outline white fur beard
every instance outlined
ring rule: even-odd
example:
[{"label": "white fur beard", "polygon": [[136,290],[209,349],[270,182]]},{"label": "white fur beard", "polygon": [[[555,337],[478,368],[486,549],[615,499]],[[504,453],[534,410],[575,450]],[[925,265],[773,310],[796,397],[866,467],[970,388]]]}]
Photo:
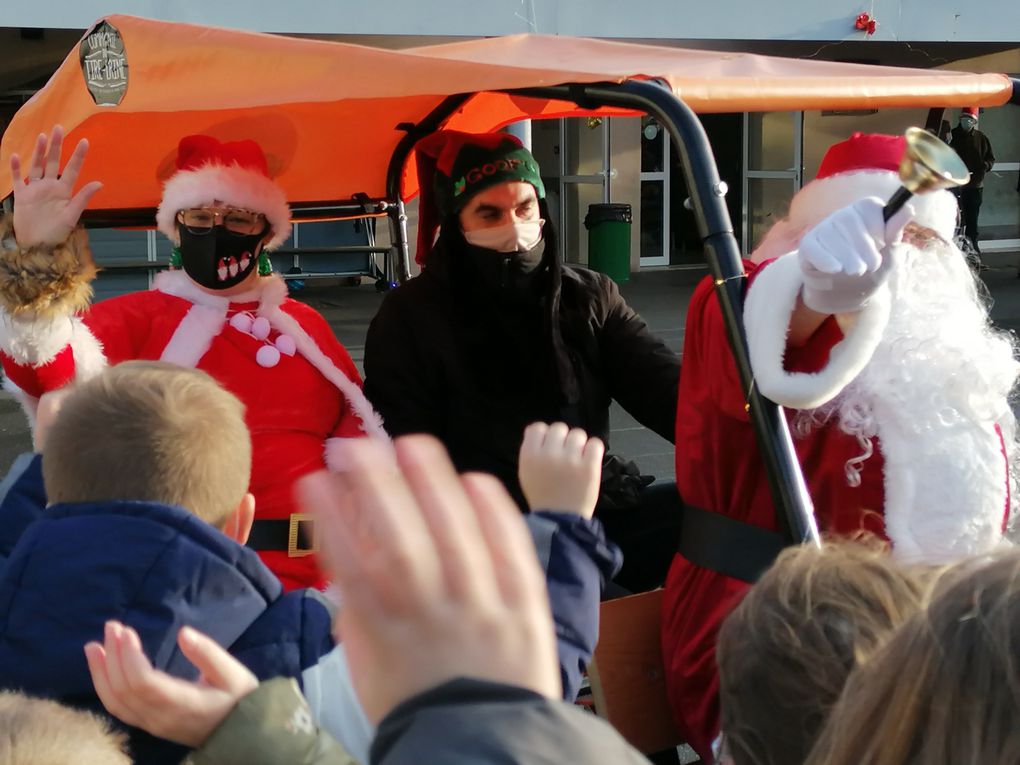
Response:
[{"label": "white fur beard", "polygon": [[938,241],[923,250],[899,244],[890,255],[895,259],[891,276],[892,309],[887,328],[869,363],[837,399],[821,409],[802,413],[796,425],[801,431],[836,416],[841,430],[857,438],[863,447],[861,457],[846,464],[848,483],[856,485],[872,451],[871,439],[878,436],[885,461],[885,511],[887,527],[899,555],[939,562],[986,550],[995,545],[1005,508],[1007,474],[995,425],[999,424],[1011,467],[1017,465],[1016,421],[1008,402],[1019,372],[1011,336],[990,326],[988,311],[961,253],[955,246]]}]

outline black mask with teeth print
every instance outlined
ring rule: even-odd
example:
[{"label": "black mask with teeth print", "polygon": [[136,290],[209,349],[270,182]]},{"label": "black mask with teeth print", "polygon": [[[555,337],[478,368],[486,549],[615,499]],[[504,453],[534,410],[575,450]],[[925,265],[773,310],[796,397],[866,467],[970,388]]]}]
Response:
[{"label": "black mask with teeth print", "polygon": [[242,282],[257,266],[259,245],[265,234],[240,235],[229,232],[222,225],[214,226],[212,233],[194,234],[185,226],[178,224],[182,267],[189,277],[204,288],[215,290],[227,289]]}]

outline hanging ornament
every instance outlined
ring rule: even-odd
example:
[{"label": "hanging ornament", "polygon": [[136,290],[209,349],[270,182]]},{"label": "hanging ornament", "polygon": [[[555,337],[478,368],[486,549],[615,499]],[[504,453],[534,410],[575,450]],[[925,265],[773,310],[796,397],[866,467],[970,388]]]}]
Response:
[{"label": "hanging ornament", "polygon": [[866,36],[873,35],[877,29],[878,23],[868,12],[863,12],[857,16],[853,27],[857,30],[866,32]]}]

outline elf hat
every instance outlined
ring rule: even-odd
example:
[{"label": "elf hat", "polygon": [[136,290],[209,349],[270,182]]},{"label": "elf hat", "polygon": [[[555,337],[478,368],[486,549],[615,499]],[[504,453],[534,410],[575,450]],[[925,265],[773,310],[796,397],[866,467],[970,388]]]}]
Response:
[{"label": "elf hat", "polygon": [[515,136],[503,133],[476,134],[447,130],[437,132],[421,140],[415,147],[420,196],[416,262],[422,265],[431,250],[436,233],[442,223],[449,215],[459,212],[472,197],[483,190],[502,183],[518,181],[532,184],[540,200],[546,196],[538,164],[532,155]]},{"label": "elf hat", "polygon": [[182,209],[211,205],[214,201],[225,207],[232,207],[265,214],[274,235],[265,248],[270,249],[280,246],[291,234],[290,212],[284,192],[270,177],[265,156],[256,141],[246,140],[222,143],[215,138],[205,135],[191,135],[180,140],[176,162],[177,172],[166,181],[161,202],[156,215],[157,228],[175,244],[179,244],[175,215]]},{"label": "elf hat", "polygon": [[[818,223],[830,214],[863,198],[873,196],[887,201],[902,184],[898,174],[900,162],[906,149],[906,142],[903,136],[855,133],[848,139],[831,146],[822,159],[816,178],[801,189],[792,199],[788,221],[792,226],[808,228]],[[913,220],[918,224],[932,230],[947,242],[952,240],[956,225],[957,203],[953,194],[945,189],[912,196],[910,202],[916,213]]]}]

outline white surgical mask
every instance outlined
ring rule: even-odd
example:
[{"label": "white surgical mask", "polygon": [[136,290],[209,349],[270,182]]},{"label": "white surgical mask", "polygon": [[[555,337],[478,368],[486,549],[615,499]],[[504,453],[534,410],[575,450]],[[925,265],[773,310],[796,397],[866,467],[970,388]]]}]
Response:
[{"label": "white surgical mask", "polygon": [[470,244],[478,247],[504,253],[517,252],[525,252],[532,249],[542,238],[542,229],[545,219],[539,219],[506,224],[502,226],[480,229],[464,233],[465,240]]}]

